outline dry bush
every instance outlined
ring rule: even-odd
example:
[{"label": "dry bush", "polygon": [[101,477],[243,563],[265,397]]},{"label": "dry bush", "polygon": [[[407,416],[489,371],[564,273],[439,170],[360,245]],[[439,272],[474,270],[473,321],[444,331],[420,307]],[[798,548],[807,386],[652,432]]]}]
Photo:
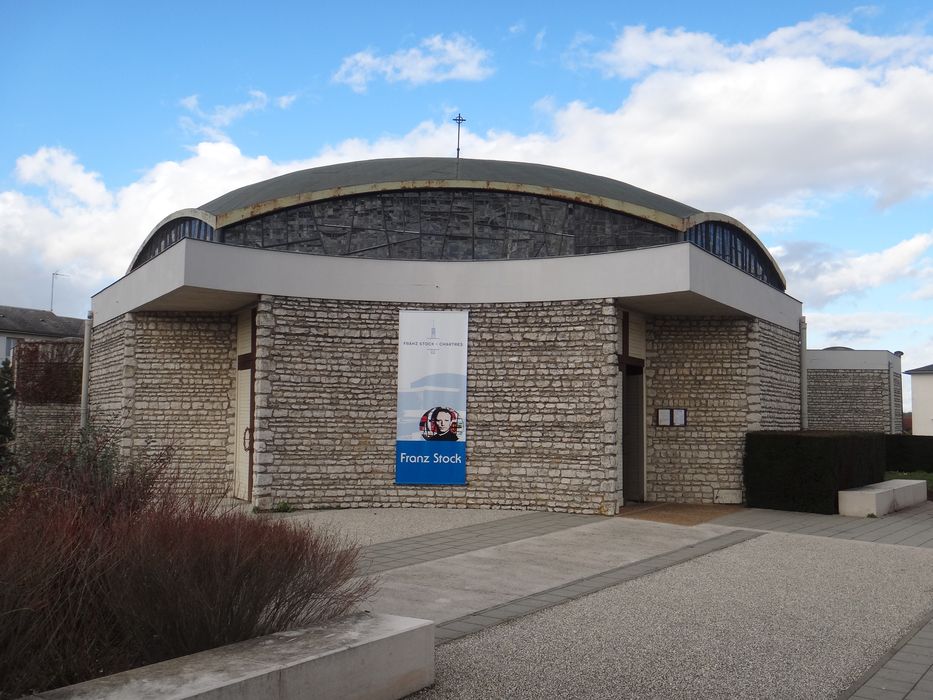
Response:
[{"label": "dry bush", "polygon": [[143,464],[121,465],[109,443],[89,434],[75,444],[51,449],[3,470],[15,487],[0,505],[0,700],[64,685],[278,631],[305,626],[346,614],[372,591],[372,580],[354,577],[360,549],[335,536],[217,508],[217,501],[198,499],[179,493],[165,477],[169,454]]},{"label": "dry bush", "polygon": [[196,502],[168,501],[144,512],[138,522],[123,522],[126,532],[119,532],[121,565],[111,570],[106,586],[121,628],[132,631],[134,645],[148,663],[279,631],[306,626],[346,614],[373,589],[370,579],[354,578],[359,549],[334,535],[299,528],[285,522],[263,520],[235,511],[216,513]]}]

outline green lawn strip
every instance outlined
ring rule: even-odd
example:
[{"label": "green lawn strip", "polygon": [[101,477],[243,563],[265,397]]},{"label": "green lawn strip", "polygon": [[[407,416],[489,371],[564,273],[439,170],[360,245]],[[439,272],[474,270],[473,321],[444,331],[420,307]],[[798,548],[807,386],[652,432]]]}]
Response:
[{"label": "green lawn strip", "polygon": [[887,471],[885,474],[885,480],[899,479],[926,480],[928,484],[928,489],[933,490],[933,472],[917,471],[909,472]]}]

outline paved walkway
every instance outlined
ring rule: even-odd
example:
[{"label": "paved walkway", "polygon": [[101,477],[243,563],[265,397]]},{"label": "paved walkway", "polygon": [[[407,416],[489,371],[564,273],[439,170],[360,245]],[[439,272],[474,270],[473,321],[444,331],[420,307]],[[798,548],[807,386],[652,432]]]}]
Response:
[{"label": "paved walkway", "polygon": [[[928,502],[879,518],[856,518],[837,515],[786,512],[761,509],[748,509],[714,520],[718,524],[754,529],[933,549],[933,502]],[[933,700],[933,613],[927,615],[911,630],[871,669],[858,679],[842,697],[860,700]]]},{"label": "paved walkway", "polygon": [[927,501],[916,506],[879,518],[856,518],[838,515],[828,515],[749,508],[714,520],[714,524],[750,529],[792,533],[827,537],[929,548],[933,548],[933,502]]},{"label": "paved walkway", "polygon": [[505,619],[500,606],[509,605],[514,617],[526,614],[530,596],[547,592],[560,596],[563,602],[585,594],[570,595],[570,591],[552,592],[578,583],[594,591],[592,581],[583,581],[600,574],[622,576],[615,570],[683,549],[683,553],[666,565],[671,565],[714,549],[684,549],[734,531],[734,528],[709,525],[686,527],[606,517],[536,512],[364,547],[360,572],[380,575],[379,591],[369,602],[374,611],[431,619],[438,625],[440,641],[461,635],[441,634],[445,624],[495,609],[500,621]]},{"label": "paved walkway", "polygon": [[[674,526],[629,519],[535,512],[364,547],[361,571],[382,576],[382,590],[370,606],[375,610],[435,619],[437,645],[483,630],[697,558],[772,531],[933,549],[933,503],[928,503],[878,519],[857,518],[749,509],[694,527]],[[840,697],[861,700],[933,700],[933,622],[928,615]]]}]

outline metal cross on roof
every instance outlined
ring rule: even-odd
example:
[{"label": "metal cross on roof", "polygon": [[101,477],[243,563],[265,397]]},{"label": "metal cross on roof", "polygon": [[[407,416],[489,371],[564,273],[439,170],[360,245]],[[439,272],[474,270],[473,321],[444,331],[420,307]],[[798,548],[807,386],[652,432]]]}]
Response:
[{"label": "metal cross on roof", "polygon": [[460,147],[460,136],[461,126],[466,120],[459,112],[457,116],[451,120],[457,123],[457,146],[456,150],[457,168],[457,175],[459,178],[459,169]]}]

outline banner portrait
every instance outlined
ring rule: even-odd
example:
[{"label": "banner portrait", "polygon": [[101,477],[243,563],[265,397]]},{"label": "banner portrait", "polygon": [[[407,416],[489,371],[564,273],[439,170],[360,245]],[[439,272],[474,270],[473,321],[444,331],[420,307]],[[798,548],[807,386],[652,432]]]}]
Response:
[{"label": "banner portrait", "polygon": [[402,310],[399,314],[399,341],[397,405],[396,484],[466,484],[466,395],[468,311],[420,311]]}]

